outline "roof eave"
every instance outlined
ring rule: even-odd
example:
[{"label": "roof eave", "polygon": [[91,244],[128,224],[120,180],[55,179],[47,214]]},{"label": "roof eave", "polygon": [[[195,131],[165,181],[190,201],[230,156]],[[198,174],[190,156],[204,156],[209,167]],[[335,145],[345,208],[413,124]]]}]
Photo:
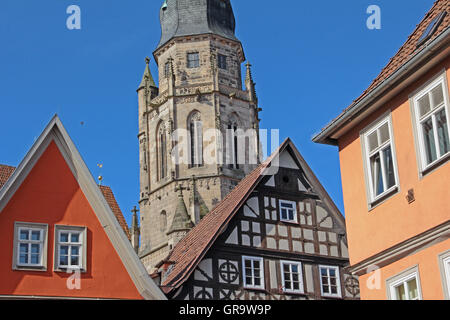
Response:
[{"label": "roof eave", "polygon": [[[419,66],[434,53],[439,46],[447,41],[450,34],[450,27],[443,32],[429,43],[422,50],[396,71],[388,78],[368,94],[360,101],[356,103],[336,118],[324,129],[317,135],[313,136],[312,141],[316,143],[337,146],[339,137],[336,133],[350,124],[355,116],[360,112],[370,106],[386,93],[386,92],[394,88],[393,84]],[[441,47],[445,50],[445,45]],[[388,87],[393,86],[392,88]]]}]

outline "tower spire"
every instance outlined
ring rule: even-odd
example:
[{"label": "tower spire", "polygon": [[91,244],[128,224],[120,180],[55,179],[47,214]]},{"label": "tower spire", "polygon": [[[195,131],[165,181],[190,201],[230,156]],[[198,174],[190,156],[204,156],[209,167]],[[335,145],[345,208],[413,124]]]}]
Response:
[{"label": "tower spire", "polygon": [[251,102],[257,103],[256,86],[255,82],[254,84],[251,68],[252,66],[248,61],[246,65],[246,75],[245,82],[246,88],[249,93],[249,97]]},{"label": "tower spire", "polygon": [[167,233],[169,235],[173,233],[178,232],[188,231],[194,226],[189,216],[184,200],[182,190],[184,189],[180,186],[175,189],[178,191],[178,203],[173,220],[172,224]]},{"label": "tower spire", "polygon": [[151,73],[149,65],[150,61],[150,58],[148,57],[145,58],[146,65],[145,70],[143,75],[142,80],[139,86],[139,90],[140,89],[144,87],[153,88],[157,88],[157,87]]},{"label": "tower spire", "polygon": [[137,254],[139,250],[139,241],[140,231],[137,213],[140,210],[138,210],[135,205],[132,211],[131,211],[133,214],[132,218],[132,222],[131,233],[132,231],[131,238],[131,242],[134,249]]}]

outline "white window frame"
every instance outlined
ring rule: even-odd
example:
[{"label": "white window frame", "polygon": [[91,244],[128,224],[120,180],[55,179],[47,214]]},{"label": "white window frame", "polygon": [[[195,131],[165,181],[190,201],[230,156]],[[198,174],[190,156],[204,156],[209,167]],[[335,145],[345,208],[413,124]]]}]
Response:
[{"label": "white window frame", "polygon": [[[279,217],[280,221],[290,223],[298,223],[298,219],[297,204],[295,201],[280,199],[279,202]],[[288,216],[287,219],[283,219],[281,209],[282,211],[282,203],[291,204],[293,207],[294,219],[292,220],[291,221]]]},{"label": "white window frame", "polygon": [[[367,193],[369,201],[369,206],[371,206],[387,196],[399,190],[399,179],[396,152],[391,113],[384,115],[362,131],[361,133],[361,137],[363,152],[364,171],[365,171]],[[380,154],[380,163],[383,177],[382,178],[385,191],[379,195],[377,195],[374,189],[374,185],[370,160],[372,156],[378,153]],[[370,152],[368,139],[370,135],[386,124],[388,124],[389,130],[389,140],[380,145],[374,150]],[[395,182],[394,186],[387,188],[387,183],[388,179],[386,173],[386,168],[384,164],[384,156],[383,158],[382,153],[389,145],[391,149]]]},{"label": "white window frame", "polygon": [[420,281],[418,266],[416,266],[403,272],[398,275],[388,279],[387,281],[388,300],[398,300],[396,289],[398,286],[403,284],[405,287],[405,293],[408,301],[409,299],[409,293],[406,287],[406,283],[412,279],[416,279],[417,288],[418,292],[418,296],[416,300],[422,300],[421,284]]},{"label": "white window frame", "polygon": [[[423,132],[421,123],[427,119],[432,118],[434,139],[435,143],[438,141],[436,119],[435,115],[444,109],[446,113],[448,132],[450,137],[450,106],[446,74],[445,72],[432,80],[422,88],[411,96],[411,105],[414,127],[414,131],[416,139],[416,144],[420,173],[422,174],[426,171],[432,168],[443,160],[450,157],[450,151],[445,154],[440,154],[439,144],[436,144],[437,159],[427,165],[427,158]],[[444,100],[443,105],[433,110],[430,110],[427,114],[423,116],[421,121],[420,115],[418,101],[426,95],[430,94],[433,89],[439,85],[441,85],[443,89]]]},{"label": "white window frame", "polygon": [[[242,266],[243,284],[244,288],[251,289],[259,289],[264,290],[265,288],[264,266],[264,259],[260,257],[256,257],[244,256],[242,258]],[[247,278],[245,264],[246,261],[251,261],[252,265],[252,274],[253,272],[254,273],[254,261],[258,261],[260,264],[260,274],[261,284],[258,286],[254,285],[254,274],[253,274],[252,278],[252,284],[250,285],[246,284],[246,276]]]},{"label": "white window frame", "polygon": [[[339,298],[343,297],[342,296],[341,282],[340,275],[340,271],[338,266],[320,265],[319,264],[319,268],[320,288],[322,297]],[[336,274],[337,293],[335,294],[323,291],[323,282],[321,273],[321,269],[328,269],[327,273],[328,277],[330,277],[329,270],[331,269],[335,270]],[[328,283],[328,286],[331,287],[331,283]]]},{"label": "white window frame", "polygon": [[[48,225],[44,224],[21,222],[15,222],[14,227],[13,255],[13,270],[30,270],[45,271],[47,267],[47,243]],[[20,232],[24,230],[30,232],[34,231],[38,231],[40,234],[40,241],[35,241],[30,239],[28,240],[20,240]],[[36,264],[31,263],[31,244],[39,244],[39,262]],[[28,263],[20,263],[20,244],[28,244]]]},{"label": "white window frame", "polygon": [[443,289],[444,297],[446,300],[450,300],[450,250],[447,251],[439,255],[439,262],[442,281],[442,285]]},{"label": "white window frame", "polygon": [[[60,271],[65,272],[68,270],[79,270],[86,273],[86,256],[87,246],[86,227],[67,226],[57,225],[55,227],[55,233],[54,246],[55,250],[54,259],[54,271]],[[60,250],[61,246],[69,246],[68,259],[69,265],[60,265]],[[71,265],[70,264],[71,253],[72,247],[79,247],[79,264],[75,266]],[[60,243],[60,233],[69,233],[69,242],[65,243]],[[79,234],[79,243],[72,243],[70,238],[72,234]]]},{"label": "white window frame", "polygon": [[[283,292],[287,293],[304,294],[303,272],[303,267],[301,262],[294,261],[280,260],[281,275]],[[285,278],[284,267],[285,265],[289,265],[290,273],[291,277],[290,281],[293,285],[292,273],[293,275],[292,269],[292,265],[296,265],[299,271],[298,273],[299,279],[299,289],[286,288],[285,285]]]}]

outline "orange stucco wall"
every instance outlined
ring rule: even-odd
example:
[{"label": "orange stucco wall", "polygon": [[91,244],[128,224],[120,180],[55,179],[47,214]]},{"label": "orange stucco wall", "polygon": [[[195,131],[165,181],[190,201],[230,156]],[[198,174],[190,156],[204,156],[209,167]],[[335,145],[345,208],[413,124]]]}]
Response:
[{"label": "orange stucco wall", "polygon": [[[122,262],[106,234],[55,143],[52,142],[27,177],[8,204],[0,214],[0,295],[28,295],[58,297],[105,298],[142,299]],[[54,245],[54,235],[55,225],[82,226],[87,228],[87,272],[81,275],[81,290],[68,290],[66,284],[67,280],[71,275],[65,273],[53,271]],[[27,222],[48,224],[48,242],[47,271],[42,272],[32,271],[12,271],[14,226],[14,222]]]},{"label": "orange stucco wall", "polygon": [[[448,80],[450,80],[450,57],[448,57],[419,80],[407,88],[388,103],[382,108],[360,123],[339,140],[339,149],[350,259],[352,266],[376,254],[448,221],[450,217],[450,190],[448,185],[450,174],[450,162],[444,163],[440,167],[421,178],[419,174],[419,166],[416,156],[416,150],[409,96],[436,76],[445,71]],[[363,154],[359,133],[389,111],[391,113],[399,179],[399,192],[369,211],[364,171]],[[389,267],[389,273],[399,273],[403,271],[405,265],[401,263],[395,263]],[[415,202],[408,204],[406,197],[409,189],[414,189],[415,197]],[[433,276],[433,283],[425,285],[434,287],[441,286],[441,280]],[[431,259],[429,263],[437,264],[436,257],[423,255],[423,259]],[[384,294],[369,294],[373,298],[385,298]],[[424,273],[436,267],[424,266]],[[441,292],[436,295],[431,294],[430,297],[441,297]],[[446,242],[447,250],[450,245]],[[364,290],[362,296],[364,300]]]},{"label": "orange stucco wall", "polygon": [[[450,240],[447,240],[412,255],[397,261],[385,267],[378,270],[379,274],[371,273],[360,277],[360,284],[361,296],[366,300],[383,300],[387,299],[387,295],[386,280],[397,275],[402,272],[418,265],[420,284],[420,288],[422,292],[423,299],[428,300],[444,300],[444,290],[438,258],[439,255],[450,249]],[[380,275],[379,287],[376,286],[375,276]]]},{"label": "orange stucco wall", "polygon": [[[351,264],[355,264],[375,254],[447,221],[450,217],[450,191],[448,184],[450,173],[450,163],[446,163],[436,170],[420,179],[418,164],[416,157],[412,119],[409,101],[409,95],[446,68],[447,79],[450,79],[450,57],[443,62],[437,66],[418,82],[408,88],[378,111],[349,132],[339,142],[339,148],[344,200]],[[373,209],[369,212],[364,173],[362,148],[360,138],[360,132],[389,110],[391,110],[394,139],[396,151],[400,190],[397,194]],[[414,188],[416,201],[409,205],[406,199],[407,191]]]}]

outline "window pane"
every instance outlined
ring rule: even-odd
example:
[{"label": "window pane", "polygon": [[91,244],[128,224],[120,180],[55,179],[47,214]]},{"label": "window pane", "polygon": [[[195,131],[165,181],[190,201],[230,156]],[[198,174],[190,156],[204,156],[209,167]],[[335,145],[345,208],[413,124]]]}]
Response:
[{"label": "window pane", "polygon": [[327,269],[323,268],[321,268],[320,271],[322,276],[328,277],[326,276],[328,276]]},{"label": "window pane", "polygon": [[323,293],[330,293],[329,286],[328,285],[324,285],[323,288]]},{"label": "window pane", "polygon": [[63,242],[67,243],[69,238],[69,237],[68,233],[60,233],[60,242]]},{"label": "window pane", "polygon": [[369,151],[371,152],[376,149],[379,145],[378,144],[378,132],[376,131],[374,132],[368,136]]},{"label": "window pane", "polygon": [[292,272],[294,273],[298,273],[298,265],[293,264],[291,268],[292,268]]},{"label": "window pane", "polygon": [[433,108],[435,108],[441,105],[444,101],[444,96],[442,86],[440,83],[438,86],[431,91],[431,95],[433,104]]},{"label": "window pane", "polygon": [[289,273],[290,271],[289,265],[287,264],[283,264],[283,269],[285,273]]},{"label": "window pane", "polygon": [[74,255],[79,255],[79,247],[74,246],[72,247],[71,248],[71,254]]},{"label": "window pane", "polygon": [[29,240],[29,231],[27,230],[21,230],[20,233],[20,240]]},{"label": "window pane", "polygon": [[226,56],[219,54],[218,57],[218,64],[219,68],[223,69],[227,69],[226,58]]},{"label": "window pane", "polygon": [[409,297],[410,300],[413,300],[418,298],[418,291],[416,279],[415,278],[407,282],[407,285]]},{"label": "window pane", "polygon": [[28,244],[20,244],[19,250],[20,254],[27,254],[28,252]]},{"label": "window pane", "polygon": [[386,167],[385,169],[387,181],[387,188],[389,189],[395,185],[396,184],[395,179],[393,160],[392,153],[390,145],[388,148],[383,151],[384,161],[384,163]]},{"label": "window pane", "polygon": [[73,234],[71,234],[71,242],[74,243],[78,243],[79,241],[79,236],[81,236],[77,233]]},{"label": "window pane", "polygon": [[432,120],[430,117],[429,119],[425,121],[422,125],[424,139],[425,149],[427,160],[427,164],[429,164],[433,162],[437,159],[437,154],[434,136]]},{"label": "window pane", "polygon": [[39,254],[31,254],[31,264],[39,264]]},{"label": "window pane", "polygon": [[291,210],[289,210],[289,220],[293,221],[294,220],[295,220],[294,216],[294,212]]},{"label": "window pane", "polygon": [[26,254],[20,254],[19,260],[20,264],[28,264],[28,255]]},{"label": "window pane", "polygon": [[261,279],[259,278],[255,278],[255,282],[254,285],[256,286],[260,286],[261,284]]},{"label": "window pane", "polygon": [[406,296],[404,286],[402,283],[401,285],[396,287],[395,289],[397,298],[397,300],[406,300]]},{"label": "window pane", "polygon": [[330,284],[336,286],[337,285],[336,280],[336,278],[334,277],[330,277]]},{"label": "window pane", "polygon": [[189,53],[188,56],[188,68],[195,68],[199,67],[199,54],[197,53]]},{"label": "window pane", "polygon": [[19,262],[22,264],[28,264],[28,244],[20,244],[19,249]]},{"label": "window pane", "polygon": [[438,133],[439,145],[440,155],[442,156],[449,152],[450,150],[449,134],[446,113],[445,109],[444,109],[436,114],[437,129]]},{"label": "window pane", "polygon": [[67,246],[61,246],[60,249],[60,255],[68,255],[69,251],[69,247]]},{"label": "window pane", "polygon": [[285,288],[288,289],[292,289],[292,283],[289,281],[285,281]]},{"label": "window pane", "polygon": [[170,72],[169,66],[170,68],[169,62],[166,62],[164,69],[165,78],[166,77],[170,76],[169,75],[169,70]]},{"label": "window pane", "polygon": [[333,286],[329,287],[331,288],[331,293],[333,294],[337,294],[338,293],[337,290],[337,286]]},{"label": "window pane", "polygon": [[287,208],[291,208],[291,209],[293,208],[293,204],[291,203],[282,202],[281,205],[282,207]]},{"label": "window pane", "polygon": [[419,109],[419,113],[420,117],[422,117],[428,113],[431,110],[429,98],[428,94],[425,95],[425,96],[418,100]]},{"label": "window pane", "polygon": [[390,137],[389,127],[388,123],[385,123],[384,125],[380,127],[379,131],[380,141],[381,145],[388,141],[389,141]]},{"label": "window pane", "polygon": [[68,256],[66,256],[60,255],[60,265],[63,266],[67,266],[68,264]]},{"label": "window pane", "polygon": [[34,254],[39,254],[40,250],[40,245],[38,244],[32,244],[31,247],[31,253]]},{"label": "window pane", "polygon": [[40,231],[32,231],[31,234],[31,240],[35,241],[39,241],[40,239]]},{"label": "window pane", "polygon": [[293,289],[296,290],[300,290],[300,286],[298,282],[294,282],[293,285]]},{"label": "window pane", "polygon": [[77,256],[72,256],[71,259],[71,265],[74,266],[78,266],[79,264],[79,257]]},{"label": "window pane", "polygon": [[377,153],[377,154],[372,157],[371,157],[370,161],[371,165],[372,180],[373,185],[373,189],[376,197],[384,192],[384,188],[382,175],[381,166],[381,162],[379,153]]}]

